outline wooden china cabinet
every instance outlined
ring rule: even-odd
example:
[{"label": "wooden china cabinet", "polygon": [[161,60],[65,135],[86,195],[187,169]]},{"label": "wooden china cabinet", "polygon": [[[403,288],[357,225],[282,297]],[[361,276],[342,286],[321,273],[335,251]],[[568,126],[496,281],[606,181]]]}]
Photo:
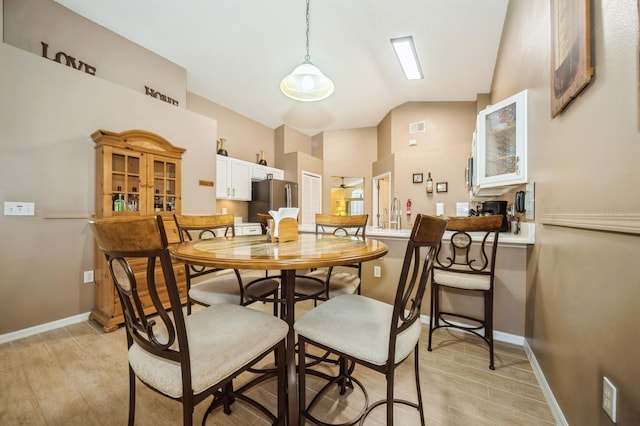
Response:
[{"label": "wooden china cabinet", "polygon": [[[139,130],[132,130],[119,133],[103,130],[98,130],[91,135],[96,145],[96,184],[95,191],[96,203],[95,207],[96,217],[101,218],[128,216],[162,215],[169,242],[178,242],[179,238],[173,218],[174,213],[181,214],[181,159],[185,149],[174,146],[167,140],[150,132]],[[124,321],[119,299],[109,272],[104,255],[96,245],[95,266],[95,306],[90,317],[102,324],[105,332],[116,330]],[[138,259],[130,259],[139,288],[146,314],[151,314],[155,311],[145,285],[146,265]],[[178,286],[184,304],[186,301],[186,279],[184,269],[180,263],[174,269]],[[156,268],[156,280],[163,281],[162,270],[159,264]],[[164,304],[169,305],[168,295],[164,292],[159,294]]]}]

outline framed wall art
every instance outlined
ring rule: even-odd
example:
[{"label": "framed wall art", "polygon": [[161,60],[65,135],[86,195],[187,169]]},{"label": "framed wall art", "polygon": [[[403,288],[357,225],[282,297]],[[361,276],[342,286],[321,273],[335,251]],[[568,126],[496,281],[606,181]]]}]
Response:
[{"label": "framed wall art", "polygon": [[440,182],[436,183],[436,192],[440,193],[443,192],[447,192],[448,190],[448,182]]},{"label": "framed wall art", "polygon": [[422,183],[423,181],[423,173],[414,173],[413,176],[413,183]]},{"label": "framed wall art", "polygon": [[567,107],[589,83],[594,73],[591,54],[590,0],[551,0],[551,116],[555,117]]}]

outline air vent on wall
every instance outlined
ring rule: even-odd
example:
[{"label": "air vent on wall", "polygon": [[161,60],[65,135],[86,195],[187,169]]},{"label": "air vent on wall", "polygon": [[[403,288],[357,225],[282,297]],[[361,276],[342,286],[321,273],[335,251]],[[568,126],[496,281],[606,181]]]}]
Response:
[{"label": "air vent on wall", "polygon": [[409,133],[412,134],[416,133],[425,132],[426,126],[426,122],[424,121],[420,121],[418,122],[414,122],[409,124]]}]

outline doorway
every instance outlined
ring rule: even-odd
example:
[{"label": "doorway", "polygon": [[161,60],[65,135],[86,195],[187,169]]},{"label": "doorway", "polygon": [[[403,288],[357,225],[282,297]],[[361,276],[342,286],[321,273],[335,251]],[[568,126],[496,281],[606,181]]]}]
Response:
[{"label": "doorway", "polygon": [[391,205],[391,190],[391,172],[387,172],[380,175],[373,177],[373,185],[372,210],[373,226],[380,228],[385,228],[389,226],[389,213]]},{"label": "doorway", "polygon": [[343,216],[348,215],[357,215],[364,214],[364,178],[357,177],[331,176],[331,197],[330,214]]},{"label": "doorway", "polygon": [[311,224],[315,223],[315,217],[316,213],[322,213],[322,176],[317,174],[305,171],[301,171],[301,199],[302,197],[300,216],[300,223],[305,224]]}]

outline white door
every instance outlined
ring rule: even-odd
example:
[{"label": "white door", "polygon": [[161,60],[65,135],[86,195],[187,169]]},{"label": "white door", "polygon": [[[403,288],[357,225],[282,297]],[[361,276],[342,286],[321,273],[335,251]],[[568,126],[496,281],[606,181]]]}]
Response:
[{"label": "white door", "polygon": [[315,224],[315,213],[322,213],[322,176],[313,173],[302,171],[302,180],[301,189],[302,199],[300,204],[301,214],[301,224]]},{"label": "white door", "polygon": [[391,202],[390,193],[391,176],[390,172],[388,172],[373,178],[372,218],[373,220],[369,221],[373,226],[382,227],[389,227],[389,211]]}]

